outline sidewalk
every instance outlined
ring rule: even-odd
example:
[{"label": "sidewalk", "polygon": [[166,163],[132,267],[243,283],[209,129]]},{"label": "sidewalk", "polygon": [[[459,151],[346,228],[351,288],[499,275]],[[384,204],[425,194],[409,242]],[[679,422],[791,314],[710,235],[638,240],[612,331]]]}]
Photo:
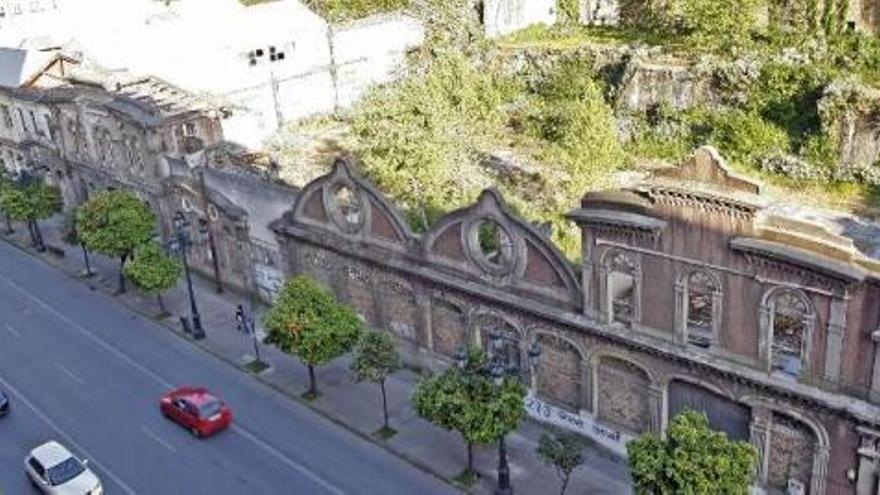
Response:
[{"label": "sidewalk", "polygon": [[[370,435],[381,426],[381,401],[378,386],[366,383],[358,384],[351,381],[347,356],[315,369],[318,387],[322,395],[314,401],[304,401],[300,396],[307,388],[307,369],[295,357],[286,355],[269,346],[260,344],[261,359],[270,364],[270,368],[254,377],[357,434],[378,444],[413,464],[450,482],[462,471],[466,463],[465,445],[458,434],[437,428],[417,417],[411,407],[409,400],[419,375],[411,370],[401,370],[387,380],[390,425],[399,432],[389,440],[380,440]],[[232,365],[240,367],[254,358],[251,338],[238,332],[234,321],[235,305],[242,304],[248,309],[246,296],[229,291],[217,295],[211,282],[195,276],[193,282],[198,306],[207,338],[192,343]],[[543,426],[527,419],[519,430],[508,436],[507,447],[513,487],[518,494],[557,494],[560,484],[554,470],[542,464],[534,452]],[[567,494],[614,495],[631,493],[631,485],[626,464],[597,446],[588,445],[585,451],[586,462],[572,477]],[[126,294],[115,296],[130,309],[155,319],[185,339],[179,317],[190,313],[184,281],[163,297],[170,316],[161,318],[156,298],[140,294],[131,287]],[[49,251],[38,256],[74,277],[81,277],[84,267],[81,249],[64,244],[59,237],[58,221],[47,221],[41,226]],[[497,462],[497,444],[475,447],[475,466],[481,478],[468,492],[488,495],[493,492]],[[116,292],[118,281],[118,261],[90,254],[91,264],[96,276],[82,281],[93,289],[112,294]],[[25,227],[17,225],[15,235],[2,237],[32,252]],[[258,334],[262,333],[259,320],[266,307],[257,307]]]}]

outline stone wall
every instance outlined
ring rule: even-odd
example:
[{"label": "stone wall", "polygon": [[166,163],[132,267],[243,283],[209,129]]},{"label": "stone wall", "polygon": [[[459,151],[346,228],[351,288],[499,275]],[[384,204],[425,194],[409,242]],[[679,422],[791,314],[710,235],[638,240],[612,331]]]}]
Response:
[{"label": "stone wall", "polygon": [[[409,363],[428,368],[446,367],[460,345],[481,346],[487,331],[503,329],[506,357],[525,364],[528,345],[537,340],[544,348],[541,367],[530,375],[531,394],[526,407],[531,416],[583,433],[623,455],[626,441],[639,433],[663,429],[670,419],[667,407],[671,384],[684,382],[707,397],[723,397],[712,412],[720,422],[735,421],[739,436],[743,430],[762,455],[758,481],[769,488],[800,482],[812,493],[856,493],[844,473],[857,467],[852,448],[859,436],[854,426],[875,420],[856,412],[868,404],[805,380],[796,383],[781,379],[754,363],[760,354],[758,309],[746,300],[753,290],[724,278],[723,315],[748,314],[755,318],[725,322],[722,328],[737,328],[736,338],[722,330],[717,352],[704,352],[676,342],[674,297],[664,304],[659,287],[674,284],[675,263],[670,273],[644,271],[642,275],[653,291],[644,304],[645,324],[631,329],[602,322],[598,269],[585,265],[583,286],[549,241],[513,216],[496,193],[485,192],[476,204],[448,215],[422,236],[413,235],[397,210],[346,165],[338,163],[333,172],[306,186],[283,219],[273,223],[290,274],[307,273],[331,288],[372,326],[388,329],[400,338]],[[591,230],[587,244],[595,246],[592,235],[640,250],[668,251],[673,257],[706,259],[709,263],[729,264],[733,254],[723,241],[716,245],[699,231],[728,224],[708,214],[682,208],[683,197],[666,204],[657,197],[654,201],[682,217],[669,221],[668,246],[645,234],[610,235],[615,229]],[[812,366],[823,376],[829,351],[825,329],[836,324],[829,305],[817,298]],[[496,223],[510,249],[486,254],[471,232],[489,220]],[[746,269],[761,271],[762,276],[791,285],[803,284],[804,268],[786,271],[761,263],[755,255]],[[695,169],[744,192],[753,186],[726,172]],[[846,321],[847,330],[880,325],[876,308],[867,321]],[[747,229],[749,215],[744,212],[719,239]],[[635,201],[618,219],[636,224]],[[535,278],[527,267],[540,265],[531,260],[542,260],[544,275]],[[679,239],[704,239],[700,248]],[[602,246],[584,259],[602,258]],[[711,210],[720,215],[720,204],[715,199]],[[669,316],[646,322],[656,313]]]},{"label": "stone wall", "polygon": [[842,170],[837,172],[847,178],[853,174],[855,179],[874,184],[880,184],[880,114],[880,91],[864,86],[838,80],[827,87],[819,104],[819,108],[824,131],[836,140]]}]

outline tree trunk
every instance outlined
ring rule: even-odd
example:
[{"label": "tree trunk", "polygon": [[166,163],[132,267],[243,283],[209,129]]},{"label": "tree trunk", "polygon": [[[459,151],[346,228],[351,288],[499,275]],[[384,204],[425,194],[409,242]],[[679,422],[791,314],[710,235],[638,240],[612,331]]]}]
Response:
[{"label": "tree trunk", "polygon": [[32,226],[33,224],[34,239],[35,237],[36,247],[38,251],[45,251],[45,246],[42,234],[37,221],[33,221]]},{"label": "tree trunk", "polygon": [[385,385],[385,380],[383,379],[380,383],[380,385],[382,396],[383,411],[384,427],[386,430],[389,429],[389,423],[387,405],[387,397]]},{"label": "tree trunk", "polygon": [[14,233],[14,228],[13,230],[12,222],[10,216],[6,213],[5,217],[7,232],[8,236]]},{"label": "tree trunk", "polygon": [[473,444],[469,442],[467,444],[467,460],[468,458],[467,471],[469,473],[474,473],[474,469],[473,448]]},{"label": "tree trunk", "polygon": [[160,310],[161,311],[163,315],[167,313],[168,313],[164,305],[164,304],[161,292],[157,295],[157,299]]},{"label": "tree trunk", "polygon": [[314,369],[313,365],[308,365],[309,377],[309,388],[308,393],[313,396],[316,396],[318,392],[316,386],[316,382]]},{"label": "tree trunk", "polygon": [[31,242],[32,247],[37,248],[37,241],[36,236],[34,230],[34,224],[32,221],[28,220],[26,224]]},{"label": "tree trunk", "polygon": [[123,295],[126,291],[126,287],[124,271],[124,264],[127,258],[127,254],[120,257],[119,281],[119,293]]},{"label": "tree trunk", "polygon": [[571,474],[567,475],[563,478],[563,482],[561,488],[560,495],[564,495],[565,493],[570,480],[570,475]]},{"label": "tree trunk", "polygon": [[93,274],[91,269],[89,256],[88,251],[82,243],[80,245],[83,255],[87,278],[92,276]]}]

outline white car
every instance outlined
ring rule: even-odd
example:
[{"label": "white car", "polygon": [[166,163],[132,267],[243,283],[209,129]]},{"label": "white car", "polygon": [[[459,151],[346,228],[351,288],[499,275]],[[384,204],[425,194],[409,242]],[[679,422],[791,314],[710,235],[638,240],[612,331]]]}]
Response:
[{"label": "white car", "polygon": [[87,461],[79,459],[63,446],[55,441],[50,441],[32,450],[25,460],[25,470],[32,483],[45,494],[52,495],[103,495],[103,489],[100,480],[87,466]]}]

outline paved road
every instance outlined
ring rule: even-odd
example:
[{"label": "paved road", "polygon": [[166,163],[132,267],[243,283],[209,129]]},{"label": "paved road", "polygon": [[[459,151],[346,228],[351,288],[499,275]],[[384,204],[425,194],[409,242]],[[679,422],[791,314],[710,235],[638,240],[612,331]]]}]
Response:
[{"label": "paved road", "polygon": [[[31,493],[22,469],[23,457],[30,448],[48,439],[57,439],[89,461],[110,494],[404,494],[456,493],[450,487],[271,390],[203,352],[150,321],[127,312],[107,296],[96,293],[0,241],[0,385],[12,398],[13,412],[0,420],[0,494],[14,495]],[[187,384],[206,385],[228,401],[237,415],[234,428],[208,439],[198,440],[158,414],[157,397],[172,387]]]}]

